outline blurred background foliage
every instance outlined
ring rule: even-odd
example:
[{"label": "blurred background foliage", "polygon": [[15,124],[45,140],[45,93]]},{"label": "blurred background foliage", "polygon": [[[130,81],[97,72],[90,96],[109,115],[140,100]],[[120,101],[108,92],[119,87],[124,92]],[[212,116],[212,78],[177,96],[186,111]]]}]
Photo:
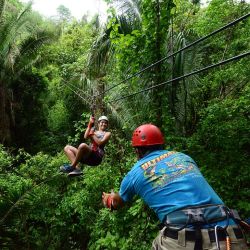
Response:
[{"label": "blurred background foliage", "polygon": [[[102,191],[118,190],[122,179],[136,161],[130,142],[132,131],[139,125],[150,122],[158,125],[165,134],[166,148],[182,151],[194,158],[208,181],[228,206],[237,209],[243,218],[249,217],[250,211],[249,197],[250,111],[249,58],[245,58],[162,86],[127,98],[123,97],[245,52],[250,48],[250,22],[248,18],[208,39],[150,68],[143,73],[123,82],[122,81],[140,70],[249,12],[250,5],[244,1],[228,0],[212,0],[207,7],[202,7],[199,1],[175,0],[132,0],[109,0],[108,18],[106,23],[100,23],[98,15],[90,20],[85,16],[79,21],[74,19],[66,7],[60,6],[56,19],[47,19],[32,10],[32,4],[23,5],[17,0],[0,0],[0,175],[0,249],[149,249],[158,231],[156,215],[136,196],[134,202],[119,211],[110,212],[101,205]],[[69,143],[76,146],[83,140],[83,135],[94,103],[96,116],[104,114],[110,118],[111,139],[106,148],[106,155],[102,164],[94,169],[83,165],[84,177],[70,179],[58,172],[59,165],[67,161],[63,153],[63,147]]]}]

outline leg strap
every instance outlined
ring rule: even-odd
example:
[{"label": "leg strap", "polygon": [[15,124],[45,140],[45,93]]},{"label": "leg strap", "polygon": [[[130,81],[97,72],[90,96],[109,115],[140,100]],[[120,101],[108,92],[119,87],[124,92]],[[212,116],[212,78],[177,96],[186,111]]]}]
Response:
[{"label": "leg strap", "polygon": [[196,237],[195,241],[194,250],[201,250],[202,248],[202,236],[201,229],[200,227],[196,227],[195,230],[195,239]]}]

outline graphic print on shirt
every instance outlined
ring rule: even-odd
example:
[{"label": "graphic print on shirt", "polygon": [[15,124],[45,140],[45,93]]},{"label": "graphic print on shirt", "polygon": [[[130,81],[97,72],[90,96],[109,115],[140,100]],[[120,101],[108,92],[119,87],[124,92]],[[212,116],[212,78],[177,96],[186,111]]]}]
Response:
[{"label": "graphic print on shirt", "polygon": [[[176,180],[188,175],[188,178],[196,177],[201,175],[196,165],[190,158],[176,152],[171,151],[164,154],[141,165],[141,167],[144,171],[144,176],[152,186],[154,188],[159,188],[168,184]],[[177,156],[168,157],[174,154]]]}]

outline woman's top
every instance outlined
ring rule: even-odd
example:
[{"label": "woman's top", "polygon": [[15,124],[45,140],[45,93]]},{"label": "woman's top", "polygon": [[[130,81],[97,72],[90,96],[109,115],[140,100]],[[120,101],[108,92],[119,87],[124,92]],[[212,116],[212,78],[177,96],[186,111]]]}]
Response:
[{"label": "woman's top", "polygon": [[[93,140],[92,141],[92,142],[90,146],[92,150],[93,151],[98,152],[99,155],[103,157],[103,156],[105,152],[104,150],[105,144],[99,145]],[[98,139],[98,140],[102,140],[103,139],[106,132],[104,131],[96,131],[95,134]]]}]

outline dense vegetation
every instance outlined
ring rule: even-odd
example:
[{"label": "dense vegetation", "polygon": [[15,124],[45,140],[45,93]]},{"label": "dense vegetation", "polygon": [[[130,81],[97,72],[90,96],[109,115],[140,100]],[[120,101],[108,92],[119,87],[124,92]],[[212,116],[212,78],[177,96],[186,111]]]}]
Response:
[{"label": "dense vegetation", "polygon": [[[98,16],[90,20],[85,16],[78,22],[63,5],[58,8],[58,18],[45,19],[31,9],[30,5],[24,6],[17,0],[0,0],[0,224],[0,249],[11,249],[149,249],[152,241],[158,232],[156,216],[136,196],[133,203],[118,211],[110,212],[101,205],[101,191],[118,190],[120,182],[136,160],[130,144],[131,133],[140,123],[151,122],[157,124],[165,132],[166,147],[188,153],[195,159],[209,182],[229,207],[237,208],[243,218],[250,215],[249,191],[250,175],[249,165],[250,147],[250,66],[248,57],[163,85],[127,98],[123,97],[245,52],[250,49],[250,18],[246,19],[206,40],[156,65],[123,83],[121,81],[159,60],[232,21],[250,12],[250,5],[244,1],[228,0],[212,0],[208,6],[201,8],[199,1],[175,0],[135,0],[131,1],[109,0],[108,20],[106,24],[100,24]],[[68,143],[78,146],[94,103],[96,115],[107,114],[110,118],[111,140],[107,148],[107,154],[101,166],[91,168],[84,166],[84,177],[70,179],[58,173],[58,167],[66,161],[62,148]]]}]

